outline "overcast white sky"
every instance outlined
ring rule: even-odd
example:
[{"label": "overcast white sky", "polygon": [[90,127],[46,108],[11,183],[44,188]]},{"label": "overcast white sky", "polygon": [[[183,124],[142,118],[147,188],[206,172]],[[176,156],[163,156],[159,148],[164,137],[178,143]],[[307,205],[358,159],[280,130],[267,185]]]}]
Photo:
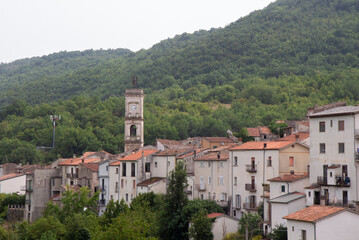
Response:
[{"label": "overcast white sky", "polygon": [[92,49],[127,48],[133,51],[137,51],[143,48],[147,49],[161,40],[174,37],[176,34],[189,33],[202,29],[208,30],[212,28],[223,27],[257,9],[262,9],[275,0],[134,0],[0,0],[0,62],[8,62],[18,59],[29,57],[46,55],[54,52]]}]

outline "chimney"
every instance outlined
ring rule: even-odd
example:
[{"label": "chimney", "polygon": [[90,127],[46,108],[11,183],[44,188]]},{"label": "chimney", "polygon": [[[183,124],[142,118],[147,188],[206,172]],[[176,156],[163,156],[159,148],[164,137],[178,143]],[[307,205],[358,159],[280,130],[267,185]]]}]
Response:
[{"label": "chimney", "polygon": [[296,134],[295,136],[296,142],[298,142],[300,137],[299,134]]}]

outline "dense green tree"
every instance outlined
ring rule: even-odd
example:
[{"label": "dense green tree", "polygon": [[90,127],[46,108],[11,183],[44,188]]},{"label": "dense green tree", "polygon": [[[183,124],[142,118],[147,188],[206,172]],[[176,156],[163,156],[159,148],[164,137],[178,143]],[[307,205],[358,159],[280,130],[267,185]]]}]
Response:
[{"label": "dense green tree", "polygon": [[261,226],[260,226],[262,219],[257,213],[243,213],[243,215],[240,220],[239,223],[239,233],[243,235],[245,234],[247,228],[248,230],[248,234],[250,239],[254,236],[255,236],[259,233],[261,233]]},{"label": "dense green tree", "polygon": [[187,177],[186,171],[183,163],[180,160],[176,165],[175,169],[169,174],[168,181],[167,192],[164,198],[163,207],[162,212],[160,216],[160,227],[159,231],[161,239],[182,239],[187,238],[188,224],[188,220],[182,213],[183,208],[186,206],[188,201],[185,193],[185,189],[187,184],[186,176]]},{"label": "dense green tree", "polygon": [[278,224],[280,225],[275,225],[271,232],[268,236],[269,239],[272,240],[287,240],[287,227],[286,227],[282,224]]},{"label": "dense green tree", "polygon": [[212,226],[212,220],[207,217],[207,213],[206,211],[202,209],[193,217],[189,230],[189,236],[195,240],[209,240],[213,239]]}]

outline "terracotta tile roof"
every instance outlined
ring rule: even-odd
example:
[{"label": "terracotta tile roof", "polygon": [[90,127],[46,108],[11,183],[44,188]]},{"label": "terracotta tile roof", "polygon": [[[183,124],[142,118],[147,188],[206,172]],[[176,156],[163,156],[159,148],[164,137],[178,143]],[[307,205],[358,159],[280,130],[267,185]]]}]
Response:
[{"label": "terracotta tile roof", "polygon": [[264,143],[267,145],[265,149],[268,150],[278,150],[282,148],[290,145],[294,143],[294,141],[269,141],[267,142],[247,142],[239,146],[228,149],[231,150],[263,150],[264,148]]},{"label": "terracotta tile roof", "polygon": [[81,156],[85,158],[96,153],[97,152],[86,152]]},{"label": "terracotta tile roof", "polygon": [[143,155],[145,157],[155,153],[159,151],[158,149],[144,149],[146,150],[141,150],[137,152],[130,155],[124,157],[119,160],[122,161],[136,161],[142,158]]},{"label": "terracotta tile roof", "polygon": [[[58,164],[60,166],[76,166],[80,164],[81,162],[82,164],[82,158],[70,158]],[[101,159],[97,158],[86,158],[88,159],[84,159],[84,163],[91,163],[100,162]]]},{"label": "terracotta tile roof", "polygon": [[227,137],[204,137],[202,138],[210,142],[215,143],[234,143],[236,142],[231,139]]},{"label": "terracotta tile roof", "polygon": [[122,163],[121,162],[119,159],[118,161],[111,163],[110,166],[118,166]]},{"label": "terracotta tile roof", "polygon": [[265,126],[259,126],[258,129],[259,127],[259,132],[262,134],[271,134],[271,132],[269,128]]},{"label": "terracotta tile roof", "polygon": [[307,139],[311,136],[310,135],[309,133],[302,132],[300,133],[295,133],[293,134],[279,139],[278,141],[296,141],[296,135],[300,136],[299,137],[299,140],[302,141]]},{"label": "terracotta tile roof", "polygon": [[221,152],[220,154],[220,158],[218,158],[218,153],[216,152],[211,152],[201,157],[195,159],[195,161],[209,161],[216,160],[223,161],[228,160],[229,156],[229,153],[227,152]]},{"label": "terracotta tile roof", "polygon": [[314,205],[309,207],[308,207],[283,217],[283,219],[294,220],[298,221],[313,222],[320,220],[323,218],[339,212],[345,210],[345,208],[341,207],[324,206]]},{"label": "terracotta tile roof", "polygon": [[148,179],[142,182],[137,184],[137,186],[148,186],[154,183],[162,180],[166,178],[158,177],[154,177],[149,179]]},{"label": "terracotta tile roof", "polygon": [[1,177],[0,176],[0,181],[2,181],[17,177],[24,175],[26,174],[24,173],[13,173],[5,175]]},{"label": "terracotta tile roof", "polygon": [[260,132],[258,128],[246,128],[248,132],[248,135],[254,137],[258,137],[260,136]]},{"label": "terracotta tile roof", "polygon": [[98,172],[99,170],[99,164],[97,163],[86,163],[82,164],[82,163],[80,164],[94,172]]},{"label": "terracotta tile roof", "polygon": [[224,213],[210,213],[212,214],[208,214],[207,217],[210,218],[216,218],[220,216],[224,215]]},{"label": "terracotta tile roof", "polygon": [[284,175],[269,179],[268,181],[275,182],[291,182],[306,178],[309,176],[306,174],[284,174]]}]

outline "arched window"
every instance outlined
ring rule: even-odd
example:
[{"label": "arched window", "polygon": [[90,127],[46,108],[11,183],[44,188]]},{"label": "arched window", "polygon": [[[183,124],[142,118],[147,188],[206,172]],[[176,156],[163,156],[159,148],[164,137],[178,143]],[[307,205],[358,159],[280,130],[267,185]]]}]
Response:
[{"label": "arched window", "polygon": [[131,125],[130,130],[130,136],[137,136],[137,129],[135,125]]}]

